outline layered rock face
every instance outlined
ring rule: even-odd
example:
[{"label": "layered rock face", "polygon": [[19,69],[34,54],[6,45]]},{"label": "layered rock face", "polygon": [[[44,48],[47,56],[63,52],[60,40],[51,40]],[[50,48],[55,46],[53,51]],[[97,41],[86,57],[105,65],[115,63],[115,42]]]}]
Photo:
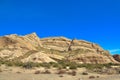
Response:
[{"label": "layered rock face", "polygon": [[41,46],[41,43],[39,39],[35,33],[32,34],[24,36],[19,36],[15,34],[11,35],[3,36],[5,37],[0,37],[0,57],[4,58],[5,57],[10,58],[8,59],[13,59],[13,58],[21,56],[31,50],[37,50],[36,47]]},{"label": "layered rock face", "polygon": [[13,49],[17,48],[15,49],[21,49],[32,50],[36,50],[36,48],[34,47],[41,46],[41,44],[40,40],[36,34],[34,33],[32,34],[31,34],[24,36],[19,36],[15,34],[13,35],[9,35],[2,37],[0,37],[0,48],[6,49],[5,48]]},{"label": "layered rock face", "polygon": [[68,51],[68,48],[71,42],[72,41],[68,39],[63,37],[54,37],[50,38],[47,38],[41,39],[41,41],[43,45],[44,48],[57,50],[60,51]]},{"label": "layered rock face", "polygon": [[[62,37],[52,37],[54,38],[49,38],[41,39],[41,41],[43,44],[44,48],[56,50],[61,51],[60,55],[61,54],[65,54],[67,53],[67,56],[64,57],[67,57],[68,60],[77,62],[78,63],[90,63],[95,64],[99,63],[97,64],[112,63],[117,63],[117,61],[115,61],[108,51],[105,50],[98,45],[97,44],[82,40],[78,40],[74,39],[72,40]],[[65,51],[66,53],[64,53]]]},{"label": "layered rock face", "polygon": [[35,34],[37,33],[33,33],[25,36],[19,36],[15,34],[13,35],[9,35],[2,37],[0,37],[0,57],[9,60],[16,60],[18,59],[22,61],[23,62],[29,62],[27,61],[36,62],[40,62],[38,63],[47,62],[57,62],[56,59],[59,60],[66,59],[70,61],[73,61],[79,63],[86,63],[95,64],[114,63],[118,63],[114,59],[110,54],[110,53],[102,48],[98,45],[97,44],[82,40],[77,40],[75,39],[71,40],[64,37],[59,37],[45,38],[41,39]]},{"label": "layered rock face", "polygon": [[116,54],[117,55],[113,55],[113,57],[116,61],[120,62],[120,55]]}]

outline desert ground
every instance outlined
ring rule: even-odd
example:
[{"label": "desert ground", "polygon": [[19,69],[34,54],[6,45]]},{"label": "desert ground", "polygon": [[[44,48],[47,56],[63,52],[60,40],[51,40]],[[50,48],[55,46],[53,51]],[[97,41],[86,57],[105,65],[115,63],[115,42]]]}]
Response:
[{"label": "desert ground", "polygon": [[90,73],[90,71],[88,75],[84,75],[81,73],[87,71],[83,68],[77,69],[76,71],[76,75],[65,74],[61,73],[63,74],[57,74],[57,71],[59,70],[53,69],[49,69],[49,72],[51,73],[35,73],[38,71],[44,72],[45,69],[43,68],[25,69],[17,67],[10,67],[2,66],[1,69],[0,76],[0,80],[120,80],[120,74],[116,74],[112,75],[104,74]]},{"label": "desert ground", "polygon": [[[89,79],[89,76],[84,76],[79,74],[75,76],[63,75],[63,77],[58,76],[60,75],[54,74],[37,74],[39,75],[28,73],[23,73],[19,74],[15,73],[0,73],[0,80],[120,80],[120,75],[100,75],[99,74],[100,78]],[[90,74],[93,75],[97,75],[95,74]]]}]

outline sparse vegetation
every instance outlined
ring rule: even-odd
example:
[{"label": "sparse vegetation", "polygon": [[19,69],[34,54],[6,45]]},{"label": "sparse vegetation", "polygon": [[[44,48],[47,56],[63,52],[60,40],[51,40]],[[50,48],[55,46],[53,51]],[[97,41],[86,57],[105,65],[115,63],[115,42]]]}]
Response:
[{"label": "sparse vegetation", "polygon": [[58,71],[57,74],[65,74],[66,72],[67,71],[62,69]]},{"label": "sparse vegetation", "polygon": [[72,72],[68,72],[69,75],[76,76],[77,72],[73,70]]},{"label": "sparse vegetation", "polygon": [[17,71],[19,72],[15,72],[19,74],[22,72]]},{"label": "sparse vegetation", "polygon": [[2,72],[2,69],[0,69],[0,72]]},{"label": "sparse vegetation", "polygon": [[96,77],[94,76],[89,76],[89,79],[94,79]]},{"label": "sparse vegetation", "polygon": [[51,66],[51,64],[49,63],[44,63],[46,62],[42,63],[39,63],[39,66],[47,68],[50,68]]},{"label": "sparse vegetation", "polygon": [[82,75],[88,75],[88,72],[83,72]]},{"label": "sparse vegetation", "polygon": [[[84,67],[90,71],[98,72],[102,72],[100,71],[104,69],[104,68],[111,69],[111,66],[120,66],[120,64],[115,64],[111,63],[107,64],[80,64],[73,62],[71,62],[67,60],[59,60],[58,63],[53,62],[47,63],[38,63],[28,62],[24,63],[20,61],[10,61],[2,59],[0,59],[0,65],[4,64],[8,66],[15,66],[22,67],[28,69],[30,69],[34,67],[44,67],[48,69],[51,68],[56,68],[60,70],[64,69],[68,70],[65,68],[69,67],[68,71],[69,69],[73,70],[77,70],[75,69]],[[119,69],[114,69],[118,72],[116,73],[120,73],[119,71],[120,71]]]},{"label": "sparse vegetation", "polygon": [[40,74],[41,73],[38,69],[37,72],[36,70],[34,74]]},{"label": "sparse vegetation", "polygon": [[28,62],[24,64],[23,67],[23,68],[30,69],[34,67],[35,67],[34,63],[30,62]]},{"label": "sparse vegetation", "polygon": [[61,77],[65,77],[62,75],[58,76]]},{"label": "sparse vegetation", "polygon": [[120,74],[120,68],[118,71],[118,74]]},{"label": "sparse vegetation", "polygon": [[32,54],[39,52],[35,50],[31,50],[29,51],[23,55],[15,58],[13,61],[16,61],[26,58]]},{"label": "sparse vegetation", "polygon": [[69,66],[70,69],[77,69],[77,63],[68,61],[69,60],[60,60],[62,61],[58,61],[58,64],[62,66],[62,68],[67,69],[65,68]]},{"label": "sparse vegetation", "polygon": [[45,72],[41,72],[44,74],[50,74],[52,73],[48,70],[43,71]]}]

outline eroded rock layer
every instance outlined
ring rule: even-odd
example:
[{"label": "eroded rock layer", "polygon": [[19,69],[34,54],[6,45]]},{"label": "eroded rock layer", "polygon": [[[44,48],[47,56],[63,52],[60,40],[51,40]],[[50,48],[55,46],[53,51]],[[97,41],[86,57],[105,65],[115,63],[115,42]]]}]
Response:
[{"label": "eroded rock layer", "polygon": [[114,63],[118,63],[110,54],[109,52],[105,50],[97,44],[90,42],[82,40],[73,39],[73,40],[65,38],[66,37],[57,37],[45,38],[41,39],[35,34],[37,33],[33,33],[28,35],[23,36],[19,36],[15,34],[5,36],[1,37],[0,38],[0,57],[8,60],[16,60],[18,59],[22,61],[23,62],[29,62],[27,61],[36,62],[40,62],[38,63],[47,62],[57,62],[56,60],[68,59],[69,61],[73,61],[79,63],[86,63],[95,64]]}]

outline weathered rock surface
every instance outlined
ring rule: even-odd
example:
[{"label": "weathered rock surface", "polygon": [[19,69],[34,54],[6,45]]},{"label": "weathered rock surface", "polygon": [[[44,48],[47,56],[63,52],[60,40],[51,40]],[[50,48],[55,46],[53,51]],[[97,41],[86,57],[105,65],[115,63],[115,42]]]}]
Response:
[{"label": "weathered rock surface", "polygon": [[57,50],[62,51],[68,51],[68,48],[71,42],[72,41],[68,39],[63,37],[54,37],[50,38],[45,38],[41,39],[41,41],[43,45],[44,48]]},{"label": "weathered rock surface", "polygon": [[117,55],[113,55],[113,57],[116,61],[120,62],[120,55],[116,54]]},{"label": "weathered rock surface", "polygon": [[41,45],[40,39],[39,39],[35,33],[30,34],[25,36],[19,36],[15,34],[11,35],[3,36],[5,37],[0,37],[0,57],[4,58],[8,57],[6,58],[12,59],[16,57],[18,57],[26,53],[31,50],[37,50],[36,47],[40,47]]},{"label": "weathered rock surface", "polygon": [[98,45],[97,44],[82,40],[75,40],[77,39],[72,40],[62,37],[55,37],[51,38],[46,38],[41,40],[41,41],[43,44],[44,48],[56,50],[61,51],[68,53],[67,57],[70,61],[74,61],[80,63],[94,63],[94,64],[98,63],[102,64],[103,63],[117,63],[117,61],[115,61],[108,51],[105,50]]},{"label": "weathered rock surface", "polygon": [[46,54],[41,52],[37,52],[37,53],[32,54],[26,58],[21,60],[24,62],[30,62],[28,61],[32,62],[36,62],[40,63],[45,62],[49,63],[50,62],[56,62],[56,61],[52,59]]},{"label": "weathered rock surface", "polygon": [[25,36],[19,36],[15,34],[13,35],[9,35],[2,37],[0,37],[0,57],[9,60],[9,59],[12,60],[12,59],[14,60],[18,59],[24,62],[29,62],[27,61],[36,62],[40,62],[38,63],[45,62],[57,62],[56,59],[58,60],[67,59],[71,61],[74,61],[78,63],[85,63],[96,64],[101,63],[99,64],[110,63],[117,63],[117,61],[111,56],[109,52],[105,50],[98,45],[94,43],[82,40],[77,40],[75,39],[71,40],[64,37],[59,37],[45,38],[41,39],[35,34],[37,33],[33,33]]},{"label": "weathered rock surface", "polygon": [[90,63],[94,64],[98,64],[109,63],[116,63],[116,62],[111,56],[107,56],[99,54],[93,53],[87,53],[85,54],[80,54],[73,56],[70,57],[69,60],[77,62],[83,64],[83,63],[92,64]]}]

